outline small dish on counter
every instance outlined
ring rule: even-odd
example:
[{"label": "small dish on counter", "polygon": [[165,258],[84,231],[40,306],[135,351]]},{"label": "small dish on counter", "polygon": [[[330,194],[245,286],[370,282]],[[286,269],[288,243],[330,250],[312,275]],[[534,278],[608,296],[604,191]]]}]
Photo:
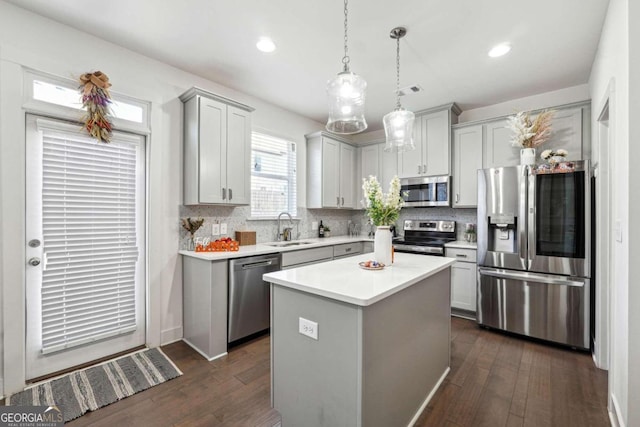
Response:
[{"label": "small dish on counter", "polygon": [[358,264],[362,269],[369,270],[380,270],[384,269],[385,265],[386,264],[380,263],[376,261],[362,261],[364,262],[359,262]]}]

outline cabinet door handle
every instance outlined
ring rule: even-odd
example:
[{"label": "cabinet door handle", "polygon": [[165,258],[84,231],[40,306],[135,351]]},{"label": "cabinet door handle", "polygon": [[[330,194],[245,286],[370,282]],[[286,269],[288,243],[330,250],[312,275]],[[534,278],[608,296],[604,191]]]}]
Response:
[{"label": "cabinet door handle", "polygon": [[426,174],[427,172],[427,166],[425,165],[423,165],[422,170],[423,170],[423,174]]},{"label": "cabinet door handle", "polygon": [[418,165],[418,174],[421,174],[421,165]]},{"label": "cabinet door handle", "polygon": [[233,199],[232,198],[232,190],[233,189],[229,188],[229,200]]},{"label": "cabinet door handle", "polygon": [[339,208],[340,204],[340,198],[341,197],[337,196],[337,205]]},{"label": "cabinet door handle", "polygon": [[226,188],[222,188],[222,199],[225,200],[226,198]]},{"label": "cabinet door handle", "polygon": [[459,195],[460,194],[456,193],[456,200],[455,200],[457,204],[459,201]]},{"label": "cabinet door handle", "polygon": [[344,197],[342,197],[341,200],[342,200],[341,205],[344,206]]}]

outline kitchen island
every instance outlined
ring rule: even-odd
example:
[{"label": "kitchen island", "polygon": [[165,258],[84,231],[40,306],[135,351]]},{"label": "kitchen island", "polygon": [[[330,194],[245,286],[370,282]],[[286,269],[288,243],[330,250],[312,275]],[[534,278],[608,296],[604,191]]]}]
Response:
[{"label": "kitchen island", "polygon": [[282,426],[406,426],[414,423],[449,371],[450,345],[450,266],[456,261],[448,258],[399,253],[392,266],[376,271],[361,269],[357,263],[371,258],[370,254],[266,274],[263,279],[271,284],[271,327],[272,403],[282,416]]}]

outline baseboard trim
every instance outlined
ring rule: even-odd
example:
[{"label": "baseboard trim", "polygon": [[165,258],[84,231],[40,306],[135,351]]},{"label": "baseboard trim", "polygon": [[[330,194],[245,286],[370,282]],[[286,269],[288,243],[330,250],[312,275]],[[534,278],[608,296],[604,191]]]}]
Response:
[{"label": "baseboard trim", "polygon": [[428,404],[435,394],[450,371],[450,367],[447,367],[443,374],[428,395],[408,425],[408,427],[413,427]]},{"label": "baseboard trim", "polygon": [[218,355],[217,355],[210,357],[186,339],[183,338],[182,341],[189,345],[189,346],[201,355],[207,360],[210,362],[217,359],[225,356],[228,355],[228,352],[224,352]]},{"label": "baseboard trim", "polygon": [[626,427],[626,426],[622,417],[620,407],[616,398],[612,393],[611,397],[612,409],[609,413],[609,418],[612,426],[615,427]]},{"label": "baseboard trim", "polygon": [[183,336],[183,330],[182,325],[174,328],[168,329],[161,331],[161,345],[165,345],[173,343],[181,340]]}]

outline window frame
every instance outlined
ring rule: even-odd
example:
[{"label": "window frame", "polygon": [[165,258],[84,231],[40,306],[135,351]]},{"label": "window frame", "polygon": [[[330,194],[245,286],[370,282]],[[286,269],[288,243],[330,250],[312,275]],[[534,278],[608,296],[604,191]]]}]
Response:
[{"label": "window frame", "polygon": [[[80,114],[83,110],[57,104],[37,99],[34,96],[33,85],[35,81],[40,81],[59,86],[76,91],[78,90],[79,83],[73,80],[34,70],[28,68],[24,68],[24,74],[23,107],[27,113],[40,114],[45,111],[52,117],[74,121],[80,121]],[[110,90],[112,100],[118,102],[135,106],[142,109],[142,122],[137,122],[111,116],[114,129],[121,131],[147,135],[150,134],[150,103]]]},{"label": "window frame", "polygon": [[278,216],[256,216],[254,212],[254,208],[252,203],[253,199],[253,177],[256,176],[268,178],[285,180],[287,181],[289,190],[287,195],[288,205],[292,207],[285,212],[289,213],[293,220],[300,220],[298,202],[298,191],[297,186],[298,182],[298,143],[291,138],[283,136],[269,130],[253,128],[251,132],[251,158],[253,158],[254,152],[253,144],[254,134],[264,135],[266,137],[280,140],[295,148],[288,151],[289,158],[287,166],[291,166],[291,160],[293,160],[293,171],[288,171],[286,179],[278,175],[258,173],[255,172],[253,162],[250,166],[251,182],[250,186],[251,188],[250,217],[247,219],[253,221],[270,220],[276,220]]}]

